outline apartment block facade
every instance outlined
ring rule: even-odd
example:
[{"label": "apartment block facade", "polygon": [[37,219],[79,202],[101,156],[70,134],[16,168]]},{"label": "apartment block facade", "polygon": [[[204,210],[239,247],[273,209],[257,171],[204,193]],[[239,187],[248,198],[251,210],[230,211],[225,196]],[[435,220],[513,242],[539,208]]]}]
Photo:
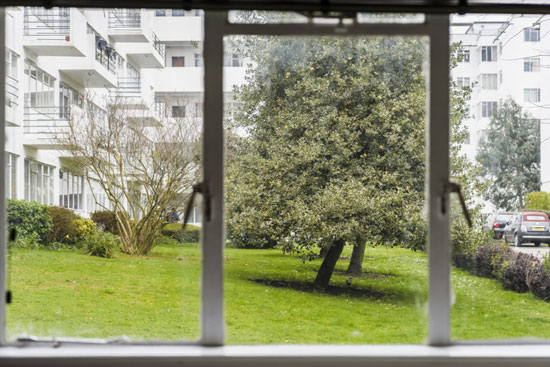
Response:
[{"label": "apartment block facade", "polygon": [[[115,98],[122,98],[145,124],[161,123],[165,118],[192,116],[200,120],[202,116],[203,75],[202,60],[203,20],[202,11],[118,9],[96,9],[16,7],[6,10],[6,130],[7,170],[6,177],[8,197],[67,207],[84,216],[110,205],[98,182],[89,182],[70,171],[70,160],[61,149],[55,137],[56,132],[68,129],[71,112],[88,108],[99,119],[106,118],[107,104]],[[232,99],[232,86],[245,80],[242,56],[228,53],[225,86],[228,101]],[[192,222],[200,223],[200,211],[195,209]]]},{"label": "apartment block facade", "polygon": [[[541,174],[541,190],[550,191],[550,86],[548,82],[550,78],[550,39],[548,35],[550,31],[550,17],[538,15],[468,15],[466,16],[453,16],[451,20],[451,41],[462,43],[461,60],[452,71],[452,77],[458,86],[471,86],[472,94],[469,109],[469,118],[465,121],[470,135],[469,141],[463,147],[463,151],[470,159],[474,160],[482,137],[499,105],[510,97],[533,117],[532,123],[540,124]],[[486,211],[497,209],[488,205]]]}]

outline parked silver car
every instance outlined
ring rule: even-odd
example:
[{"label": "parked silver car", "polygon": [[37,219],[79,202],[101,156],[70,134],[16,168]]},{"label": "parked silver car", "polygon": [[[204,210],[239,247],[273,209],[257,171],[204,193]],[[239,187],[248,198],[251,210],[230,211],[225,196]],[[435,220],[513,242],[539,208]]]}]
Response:
[{"label": "parked silver car", "polygon": [[515,246],[520,247],[524,243],[532,242],[537,248],[542,243],[550,243],[550,222],[547,214],[542,212],[527,211],[514,214],[510,220],[508,221],[503,233],[503,239],[507,242],[513,242]]}]

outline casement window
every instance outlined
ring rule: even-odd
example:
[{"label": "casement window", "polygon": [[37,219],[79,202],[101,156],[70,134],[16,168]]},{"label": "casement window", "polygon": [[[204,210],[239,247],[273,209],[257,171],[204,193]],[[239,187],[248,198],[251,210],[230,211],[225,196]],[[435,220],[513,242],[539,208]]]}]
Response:
[{"label": "casement window", "polygon": [[12,199],[17,199],[17,166],[18,156],[14,154],[6,152],[6,158],[5,181],[5,185],[6,197]]},{"label": "casement window", "polygon": [[498,102],[494,101],[482,101],[480,105],[481,113],[481,117],[488,117],[490,118],[495,116],[498,105]]},{"label": "casement window", "polygon": [[166,16],[166,9],[160,9],[155,11],[155,16],[162,16],[162,17]]},{"label": "casement window", "polygon": [[457,54],[457,59],[459,63],[469,63],[470,61],[470,50],[459,50]]},{"label": "casement window", "polygon": [[497,88],[497,78],[498,78],[497,74],[482,74],[481,73],[480,78],[481,89],[492,90],[498,89]]},{"label": "casement window", "polygon": [[184,16],[186,15],[186,11],[182,9],[173,9],[172,12],[172,16],[176,17],[176,16],[180,17],[178,16]]},{"label": "casement window", "polygon": [[82,176],[77,176],[67,171],[61,170],[59,172],[59,206],[75,210],[83,210],[83,200],[84,180]]},{"label": "casement window", "polygon": [[540,58],[538,57],[530,57],[524,59],[523,70],[525,72],[540,72]]},{"label": "casement window", "polygon": [[469,87],[471,86],[470,82],[470,78],[468,77],[457,77],[456,81],[457,85],[458,88]]},{"label": "casement window", "polygon": [[532,27],[528,28],[525,28],[523,32],[524,34],[524,41],[527,42],[539,42],[540,40],[540,28],[537,28]]},{"label": "casement window", "polygon": [[172,67],[184,67],[185,65],[185,57],[183,56],[172,56]]},{"label": "casement window", "polygon": [[239,54],[233,53],[229,53],[231,54],[226,54],[224,57],[224,67],[242,67],[243,65],[242,56]]},{"label": "casement window", "polygon": [[540,89],[538,88],[527,88],[525,89],[524,90],[524,101],[527,102],[540,102]]},{"label": "casement window", "polygon": [[194,56],[194,66],[197,67],[203,67],[202,55],[198,53],[195,53]]},{"label": "casement window", "polygon": [[111,210],[112,206],[109,205],[109,201],[107,198],[105,193],[100,184],[97,180],[91,179],[85,182],[84,190],[86,193],[86,209],[85,209],[88,213],[92,213],[96,211]]},{"label": "casement window", "polygon": [[29,60],[25,60],[25,74],[28,78],[27,91],[25,94],[25,100],[26,106],[33,107],[37,109],[46,109],[55,106],[54,89],[55,78],[37,67]]},{"label": "casement window", "polygon": [[59,117],[63,119],[70,119],[71,106],[76,106],[83,109],[84,104],[84,100],[83,96],[74,89],[64,83],[60,82],[59,93]]},{"label": "casement window", "polygon": [[27,159],[25,159],[24,168],[24,185],[25,193],[24,198],[28,201],[35,201],[44,204],[50,205],[54,203],[54,193],[53,189],[54,185],[54,167],[42,163]]},{"label": "casement window", "polygon": [[18,105],[19,89],[19,83],[18,68],[19,56],[11,50],[6,49],[6,105],[9,106]]},{"label": "casement window", "polygon": [[481,61],[484,62],[496,62],[497,60],[497,46],[481,46]]}]

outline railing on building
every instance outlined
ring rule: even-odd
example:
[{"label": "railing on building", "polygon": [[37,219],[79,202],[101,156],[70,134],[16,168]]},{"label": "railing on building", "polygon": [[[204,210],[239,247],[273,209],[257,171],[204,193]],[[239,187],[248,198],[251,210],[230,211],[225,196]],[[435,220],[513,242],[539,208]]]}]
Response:
[{"label": "railing on building", "polygon": [[155,50],[159,53],[163,60],[164,60],[165,56],[165,44],[161,43],[156,34],[153,31],[152,35],[153,39],[153,43]]},{"label": "railing on building", "polygon": [[60,133],[69,127],[69,122],[70,110],[68,106],[47,106],[41,107],[29,106],[25,106],[24,113],[24,133],[29,134],[55,134]]},{"label": "railing on building", "polygon": [[10,76],[6,75],[6,105],[9,107],[18,105],[18,97],[19,91],[18,84],[18,80]]},{"label": "railing on building", "polygon": [[100,37],[96,35],[95,42],[95,59],[103,66],[109,71],[114,74],[116,74],[116,58],[118,57],[116,51],[104,40]]},{"label": "railing on building", "polygon": [[118,87],[115,89],[111,89],[110,94],[111,97],[136,98],[141,98],[141,82],[140,78],[124,76],[118,76]]},{"label": "railing on building", "polygon": [[141,9],[114,9],[109,11],[109,28],[114,29],[135,29],[141,27]]},{"label": "railing on building", "polygon": [[69,40],[70,34],[70,9],[66,8],[57,8],[47,9],[40,7],[24,7],[24,36],[38,40]]}]

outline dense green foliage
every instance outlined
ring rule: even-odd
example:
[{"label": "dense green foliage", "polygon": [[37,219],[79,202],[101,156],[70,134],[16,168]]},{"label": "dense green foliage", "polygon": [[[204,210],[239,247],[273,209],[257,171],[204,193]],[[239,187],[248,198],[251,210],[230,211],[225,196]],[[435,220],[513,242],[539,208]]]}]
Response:
[{"label": "dense green foliage", "polygon": [[507,210],[521,210],[524,206],[524,198],[527,193],[540,190],[540,122],[532,118],[528,113],[524,112],[519,104],[510,99],[500,106],[491,121],[485,135],[480,142],[477,159],[481,164],[485,178],[491,184],[483,196],[497,207]]},{"label": "dense green foliage", "polygon": [[531,210],[535,210],[547,212],[550,212],[550,194],[546,192],[542,191],[527,193],[525,197],[525,208]]},{"label": "dense green foliage", "polygon": [[188,224],[187,224],[184,232],[181,223],[168,223],[164,225],[161,231],[162,235],[176,240],[180,242],[197,243],[200,241],[200,227]]},{"label": "dense green foliage", "polygon": [[48,213],[48,206],[40,204],[36,202],[31,202],[19,200],[15,200],[7,199],[7,206],[8,230],[10,232],[15,229],[17,234],[17,238],[33,238],[37,241],[43,244],[46,244],[52,228],[52,218]]},{"label": "dense green foliage", "polygon": [[54,206],[48,208],[48,214],[52,219],[52,227],[48,237],[48,242],[56,242],[68,244],[73,244],[76,240],[76,229],[74,221],[80,217],[71,210],[63,207]]},{"label": "dense green foliage", "polygon": [[97,232],[97,231],[90,234],[84,239],[81,242],[82,247],[84,252],[89,255],[101,257],[106,258],[111,258],[115,250],[120,247],[121,243],[119,238],[109,232]]},{"label": "dense green foliage", "polygon": [[116,222],[116,218],[115,214],[111,211],[105,210],[100,211],[96,211],[91,214],[91,219],[95,222],[99,229],[118,235],[118,228]]}]

